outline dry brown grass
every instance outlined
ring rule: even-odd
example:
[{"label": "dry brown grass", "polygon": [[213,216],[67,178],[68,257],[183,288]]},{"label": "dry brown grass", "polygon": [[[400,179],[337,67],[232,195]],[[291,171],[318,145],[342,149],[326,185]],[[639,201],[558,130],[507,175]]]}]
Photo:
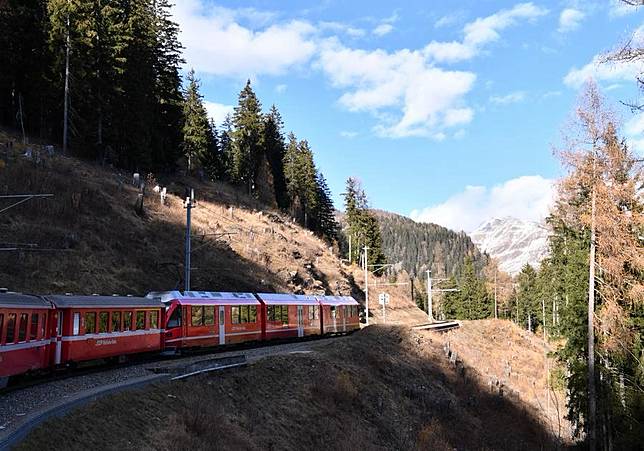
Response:
[{"label": "dry brown grass", "polygon": [[481,385],[486,385],[490,393],[502,391],[504,396],[519,401],[546,425],[553,434],[565,440],[570,439],[570,426],[566,419],[565,394],[559,387],[553,388],[552,378],[548,382],[548,370],[551,374],[557,371],[556,363],[549,355],[555,349],[548,343],[544,342],[540,335],[536,335],[520,328],[515,324],[506,320],[482,320],[480,321],[462,321],[463,327],[449,332],[442,336],[444,343],[448,343],[452,353],[456,353],[458,359],[466,365],[472,377],[476,377]]},{"label": "dry brown grass", "polygon": [[50,421],[30,435],[18,449],[35,449],[46,443],[56,443],[63,449],[106,448],[104,438],[109,437],[109,448],[178,449],[318,449],[341,450],[404,449],[434,450],[451,449],[516,450],[551,449],[555,446],[551,437],[529,411],[509,400],[490,393],[474,379],[464,379],[449,365],[442,352],[441,342],[435,337],[424,337],[399,328],[376,326],[357,333],[345,339],[316,345],[314,353],[285,355],[259,361],[244,369],[203,376],[181,382],[159,384],[142,391],[121,394],[101,400],[64,418]]}]

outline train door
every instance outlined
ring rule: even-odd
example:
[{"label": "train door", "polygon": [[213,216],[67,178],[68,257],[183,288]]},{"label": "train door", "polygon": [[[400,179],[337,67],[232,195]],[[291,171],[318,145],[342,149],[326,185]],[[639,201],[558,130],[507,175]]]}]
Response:
[{"label": "train door", "polygon": [[304,335],[304,327],[303,310],[303,306],[299,305],[297,307],[297,323],[298,337],[303,337]]},{"label": "train door", "polygon": [[346,329],[347,311],[347,306],[342,306],[342,312],[343,328],[343,332],[346,332],[347,328]]},{"label": "train door", "polygon": [[337,307],[333,306],[331,308],[331,313],[333,325],[333,332],[336,333],[337,333]]},{"label": "train door", "polygon": [[225,344],[225,306],[219,306],[219,310],[218,314],[219,320],[218,325],[219,323],[219,344]]},{"label": "train door", "polygon": [[[55,338],[56,342],[55,347],[55,364],[58,365],[61,363],[62,357],[62,340],[63,322],[63,318],[64,314],[62,310],[59,310],[58,313]],[[74,323],[73,327],[76,328],[76,324]],[[79,316],[79,313],[74,314]]]}]

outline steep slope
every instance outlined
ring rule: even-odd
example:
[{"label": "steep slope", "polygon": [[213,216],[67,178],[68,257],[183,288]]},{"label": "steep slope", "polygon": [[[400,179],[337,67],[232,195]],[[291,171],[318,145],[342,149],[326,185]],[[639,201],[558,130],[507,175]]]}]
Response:
[{"label": "steep slope", "polygon": [[540,262],[548,253],[548,232],[544,224],[510,217],[495,218],[485,222],[470,234],[472,240],[479,248],[483,252],[487,253],[498,260],[500,269],[512,275],[518,274],[523,266],[527,263],[537,267]]},{"label": "steep slope", "polygon": [[[0,134],[1,157],[4,163],[0,169],[0,194],[53,193],[53,198],[31,200],[0,214],[0,234],[3,248],[19,250],[0,252],[0,287],[31,292],[120,293],[144,294],[149,291],[183,288],[184,244],[186,213],[181,202],[187,186],[195,187],[197,207],[192,210],[192,288],[198,290],[245,290],[351,294],[360,299],[361,292],[326,243],[280,214],[270,210],[226,185],[200,182],[194,179],[175,176],[148,180],[143,213],[138,215],[135,206],[140,190],[132,185],[132,175],[60,155],[49,157],[41,146],[31,145],[34,154],[40,152],[39,160],[23,157],[27,147],[17,144],[12,152],[5,152],[3,143],[9,136]],[[152,188],[157,184],[167,187],[168,196],[164,206]],[[8,200],[1,200],[0,208],[10,205]]]},{"label": "steep slope", "polygon": [[434,224],[415,222],[409,218],[392,213],[381,211],[375,211],[379,222],[383,240],[383,249],[388,261],[395,264],[400,268],[420,276],[425,269],[431,269],[435,277],[449,276],[457,273],[466,257],[472,258],[478,270],[482,269],[487,259],[476,247],[464,232],[455,232],[444,227]]},{"label": "steep slope", "polygon": [[[556,449],[555,436],[537,409],[520,399],[504,397],[488,387],[487,381],[459,359],[456,367],[450,364],[444,352],[441,337],[431,333],[414,333],[405,328],[371,327],[347,337],[311,346],[310,352],[293,353],[260,360],[244,368],[195,377],[184,381],[164,382],[134,393],[123,393],[97,401],[64,417],[51,420],[33,432],[17,449],[40,449],[52,443],[69,450],[105,447],[105,436],[110,438],[110,447],[118,449],[180,449],[289,450],[312,449],[345,450],[466,450],[527,450]],[[473,340],[485,340],[485,334],[476,333]],[[511,359],[510,353],[501,351],[503,359]]]}]

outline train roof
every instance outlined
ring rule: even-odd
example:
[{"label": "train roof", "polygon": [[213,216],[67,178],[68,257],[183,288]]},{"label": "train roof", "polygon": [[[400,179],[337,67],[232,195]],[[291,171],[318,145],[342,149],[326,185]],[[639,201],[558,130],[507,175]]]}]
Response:
[{"label": "train roof", "polygon": [[49,309],[53,308],[51,303],[42,297],[40,296],[10,292],[6,292],[4,293],[0,293],[0,308],[14,308],[19,307],[19,308],[42,309]]},{"label": "train roof", "polygon": [[259,305],[259,302],[252,293],[232,292],[193,291],[182,292],[178,291],[171,291],[167,292],[152,292],[146,296],[151,299],[156,299],[166,303],[176,301],[183,305]]},{"label": "train roof", "polygon": [[257,295],[266,305],[318,305],[318,301],[315,296],[309,295],[304,295],[281,293],[258,293]]},{"label": "train roof", "polygon": [[153,299],[145,297],[124,296],[70,295],[49,295],[44,297],[52,302],[57,308],[148,308],[163,307],[163,304],[157,299]]},{"label": "train roof", "polygon": [[346,305],[360,305],[353,297],[349,296],[316,296],[321,305],[337,306]]}]

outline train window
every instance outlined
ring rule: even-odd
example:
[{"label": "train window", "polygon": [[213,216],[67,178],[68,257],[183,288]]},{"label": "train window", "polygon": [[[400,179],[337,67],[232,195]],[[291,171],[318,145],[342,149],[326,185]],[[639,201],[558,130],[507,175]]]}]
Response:
[{"label": "train window", "polygon": [[331,306],[330,308],[331,316],[332,318],[336,318],[336,308],[335,306]]},{"label": "train window", "polygon": [[232,307],[231,308],[231,316],[232,324],[239,324],[240,322],[240,307],[234,306]]},{"label": "train window", "polygon": [[158,311],[151,311],[150,314],[150,323],[149,325],[151,329],[158,329]]},{"label": "train window", "polygon": [[249,312],[248,317],[249,315],[249,322],[254,323],[256,322],[257,316],[257,307],[255,306],[249,306],[248,308]]},{"label": "train window", "polygon": [[117,332],[121,330],[121,312],[117,311],[113,311],[111,317],[111,331],[113,332]]},{"label": "train window", "polygon": [[6,329],[6,338],[5,342],[6,344],[10,344],[14,342],[15,336],[15,330],[16,314],[14,313],[10,313],[7,318]]},{"label": "train window", "polygon": [[204,306],[204,320],[203,324],[206,325],[214,325],[214,315],[215,307],[213,306]]},{"label": "train window", "polygon": [[6,343],[9,344],[13,343],[15,339],[15,330],[16,314],[11,312],[8,316],[7,322],[7,326]]},{"label": "train window", "polygon": [[2,344],[3,324],[4,326],[4,314],[0,313],[0,344]]},{"label": "train window", "polygon": [[243,323],[248,323],[249,321],[249,311],[248,306],[241,306],[240,309],[241,312],[240,317],[240,322]]},{"label": "train window", "polygon": [[204,317],[203,306],[191,306],[191,326],[202,326]]},{"label": "train window", "polygon": [[288,306],[284,305],[282,306],[281,307],[281,320],[283,324],[288,324],[289,322],[289,310]]},{"label": "train window", "polygon": [[141,330],[145,329],[145,312],[143,311],[137,311],[136,314],[136,330]]},{"label": "train window", "polygon": [[[41,314],[40,336],[42,338],[46,337],[45,336],[46,324],[46,314],[42,313],[44,314]],[[1,337],[1,330],[0,332],[0,339]]]},{"label": "train window", "polygon": [[275,321],[275,307],[273,306],[268,306],[267,309],[267,320],[270,321]]},{"label": "train window", "polygon": [[100,312],[99,314],[98,331],[100,333],[108,333],[109,313],[107,312]]},{"label": "train window", "polygon": [[20,317],[19,329],[18,334],[18,341],[21,342],[25,341],[26,339],[27,332],[27,328],[29,316],[27,313],[23,313]]},{"label": "train window", "polygon": [[95,333],[96,329],[96,313],[94,312],[85,312],[84,315],[84,326],[85,332],[86,334],[90,334]]},{"label": "train window", "polygon": [[133,313],[130,311],[126,311],[128,312],[124,312],[123,323],[123,331],[127,331],[132,329],[132,319]]},{"label": "train window", "polygon": [[31,317],[31,321],[30,336],[29,340],[36,340],[38,336],[38,327],[39,315],[37,314],[32,314]]},{"label": "train window", "polygon": [[80,331],[80,313],[78,312],[74,312],[73,317],[73,335],[79,335]]},{"label": "train window", "polygon": [[177,307],[173,312],[170,317],[167,323],[167,328],[172,328],[181,326],[181,307]]}]

